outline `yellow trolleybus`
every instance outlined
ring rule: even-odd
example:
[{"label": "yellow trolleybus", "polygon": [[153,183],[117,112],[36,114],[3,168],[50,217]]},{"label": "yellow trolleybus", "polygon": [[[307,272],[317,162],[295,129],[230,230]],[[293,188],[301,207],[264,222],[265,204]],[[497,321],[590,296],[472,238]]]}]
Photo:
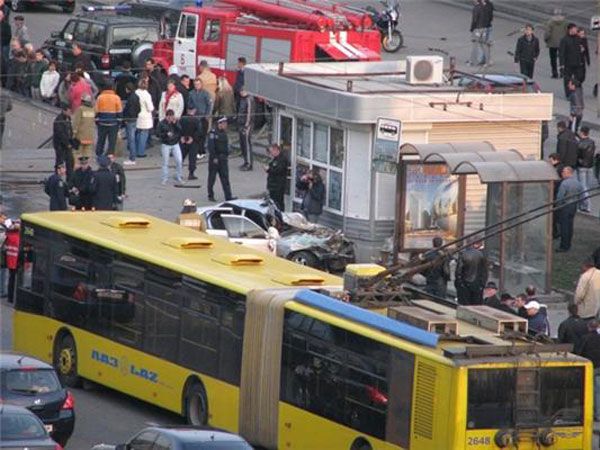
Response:
[{"label": "yellow trolleybus", "polygon": [[491,320],[492,327],[481,327],[483,311],[455,311],[426,300],[388,310],[389,318],[333,298],[342,291],[342,279],[146,215],[121,212],[45,212],[22,215],[21,244],[22,256],[14,321],[14,348],[54,363],[64,383],[76,387],[83,377],[183,415],[191,424],[207,424],[240,433],[252,443],[268,449],[331,450],[416,449],[590,449],[592,432],[592,364],[559,348],[507,341],[505,332],[492,326],[521,327],[517,319]]}]

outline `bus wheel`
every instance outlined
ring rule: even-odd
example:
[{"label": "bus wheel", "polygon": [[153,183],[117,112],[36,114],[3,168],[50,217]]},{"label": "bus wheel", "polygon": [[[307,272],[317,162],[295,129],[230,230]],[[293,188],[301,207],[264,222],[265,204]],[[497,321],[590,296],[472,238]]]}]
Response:
[{"label": "bus wheel", "polygon": [[202,426],[208,424],[208,404],[204,387],[199,382],[194,382],[189,385],[185,394],[185,414],[187,422],[191,425],[198,426]]},{"label": "bus wheel", "polygon": [[369,442],[364,438],[362,437],[357,437],[353,442],[350,448],[350,450],[373,450],[373,448]]},{"label": "bus wheel", "polygon": [[69,387],[79,387],[81,384],[81,379],[78,374],[77,369],[77,353],[74,339],[69,333],[61,336],[55,345],[53,359],[53,364],[63,384]]}]

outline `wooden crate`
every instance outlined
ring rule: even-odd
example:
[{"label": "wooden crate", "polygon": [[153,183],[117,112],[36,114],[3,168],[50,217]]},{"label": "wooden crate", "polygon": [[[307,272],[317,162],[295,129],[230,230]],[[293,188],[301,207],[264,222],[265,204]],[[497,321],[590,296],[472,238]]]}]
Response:
[{"label": "wooden crate", "polygon": [[396,320],[405,322],[425,330],[439,334],[458,335],[458,325],[456,319],[448,315],[434,312],[415,306],[397,306],[388,308],[388,317]]},{"label": "wooden crate", "polygon": [[527,320],[516,315],[512,314],[484,305],[473,305],[469,306],[458,306],[456,315],[457,319],[463,320],[491,331],[497,334],[501,334],[505,332],[514,331],[523,333],[527,333],[528,328],[528,324]]}]

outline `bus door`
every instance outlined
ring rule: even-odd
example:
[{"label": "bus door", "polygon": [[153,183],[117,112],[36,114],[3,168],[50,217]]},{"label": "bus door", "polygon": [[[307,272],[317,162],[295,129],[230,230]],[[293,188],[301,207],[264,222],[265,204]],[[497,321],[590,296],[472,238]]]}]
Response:
[{"label": "bus door", "polygon": [[177,66],[179,75],[186,74],[193,78],[196,74],[196,68],[197,42],[199,15],[190,13],[182,13],[181,15],[174,46],[174,65]]}]

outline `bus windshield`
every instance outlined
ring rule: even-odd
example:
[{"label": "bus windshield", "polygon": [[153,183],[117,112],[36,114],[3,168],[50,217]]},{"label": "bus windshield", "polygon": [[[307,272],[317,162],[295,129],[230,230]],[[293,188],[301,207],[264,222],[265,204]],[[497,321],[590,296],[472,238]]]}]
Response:
[{"label": "bus windshield", "polygon": [[[536,387],[528,388],[528,392],[537,391],[538,395],[519,395],[517,385],[524,384],[517,372],[514,368],[498,369],[470,369],[468,377],[468,396],[467,429],[493,429],[514,427],[518,422],[541,426],[575,426],[583,424],[584,367],[548,367],[539,369],[539,382],[535,382]],[[529,412],[526,418],[519,412],[525,409]],[[519,398],[522,404],[516,403]]]}]

